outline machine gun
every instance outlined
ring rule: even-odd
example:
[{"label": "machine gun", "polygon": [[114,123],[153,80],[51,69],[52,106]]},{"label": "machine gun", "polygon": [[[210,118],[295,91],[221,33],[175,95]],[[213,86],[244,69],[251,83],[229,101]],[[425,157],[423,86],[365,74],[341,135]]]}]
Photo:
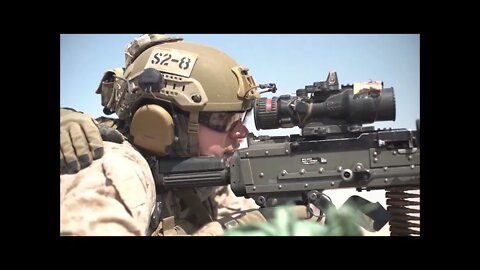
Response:
[{"label": "machine gun", "polygon": [[158,160],[158,168],[157,187],[161,190],[176,188],[187,188],[225,185],[230,184],[235,195],[253,199],[261,208],[270,207],[291,203],[308,205],[312,204],[325,213],[334,206],[329,197],[324,194],[323,190],[355,187],[357,191],[381,189],[386,190],[387,211],[378,203],[374,204],[356,195],[349,198],[345,204],[357,206],[365,217],[362,226],[368,230],[378,231],[389,221],[391,235],[420,235],[419,222],[420,156],[420,141],[419,120],[417,120],[417,130],[397,129],[377,129],[363,124],[381,121],[395,120],[395,101],[393,88],[384,88],[381,81],[339,86],[336,72],[330,72],[326,81],[315,83],[297,91],[297,95],[258,99],[255,104],[255,124],[258,129],[272,129],[297,126],[301,128],[302,133],[288,136],[256,136],[251,133],[247,136],[248,147],[235,152],[230,163],[219,157],[167,158]]}]

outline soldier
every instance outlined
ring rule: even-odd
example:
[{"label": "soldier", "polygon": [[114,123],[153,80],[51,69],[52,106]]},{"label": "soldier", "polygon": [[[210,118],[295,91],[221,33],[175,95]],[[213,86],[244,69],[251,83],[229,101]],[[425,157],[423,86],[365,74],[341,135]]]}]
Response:
[{"label": "soldier", "polygon": [[265,217],[257,210],[243,211],[257,208],[252,199],[236,198],[228,186],[175,190],[162,193],[162,198],[158,198],[155,185],[155,164],[158,157],[221,156],[228,161],[248,132],[243,123],[247,112],[252,109],[254,100],[259,97],[255,80],[249,73],[247,68],[239,66],[235,60],[220,51],[204,45],[186,42],[179,38],[156,34],[146,34],[129,43],[125,50],[126,63],[124,68],[116,68],[105,73],[96,92],[101,95],[105,114],[116,114],[119,119],[99,118],[95,121],[88,115],[65,108],[60,110],[60,188],[60,231],[61,235],[223,235],[221,219],[241,223],[265,221]]}]

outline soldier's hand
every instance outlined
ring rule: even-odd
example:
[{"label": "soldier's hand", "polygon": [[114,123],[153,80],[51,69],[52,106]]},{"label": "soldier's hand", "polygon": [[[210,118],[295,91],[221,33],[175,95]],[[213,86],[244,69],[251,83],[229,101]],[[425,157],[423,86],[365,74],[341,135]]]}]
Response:
[{"label": "soldier's hand", "polygon": [[[228,229],[233,228],[239,225],[258,224],[264,223],[270,220],[274,219],[274,214],[275,208],[261,208],[259,209],[254,209],[242,211],[240,215],[235,217],[227,217],[223,218],[218,221],[222,224],[224,228]],[[292,206],[292,210],[297,218],[302,219],[308,219],[312,217],[306,206],[302,205],[295,205],[297,206]]]},{"label": "soldier's hand", "polygon": [[268,219],[268,221],[263,223],[250,223],[232,227],[225,231],[224,235],[227,236],[315,236],[328,235],[328,228],[321,224],[312,220],[307,216],[304,215],[310,212],[306,208],[302,209],[297,207],[293,208],[290,206],[280,206],[271,208],[270,209],[274,210],[274,217]]},{"label": "soldier's hand", "polygon": [[89,166],[93,161],[102,157],[103,155],[103,141],[97,125],[91,117],[82,113],[67,109],[60,109],[60,173],[76,173],[82,168]]}]

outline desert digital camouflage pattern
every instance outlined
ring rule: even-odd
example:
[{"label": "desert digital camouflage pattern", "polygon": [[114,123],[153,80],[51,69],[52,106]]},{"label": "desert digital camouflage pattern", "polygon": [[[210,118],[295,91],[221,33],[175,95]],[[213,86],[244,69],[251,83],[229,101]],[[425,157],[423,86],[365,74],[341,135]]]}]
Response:
[{"label": "desert digital camouflage pattern", "polygon": [[[229,185],[216,188],[215,192],[214,201],[217,208],[217,219],[228,217],[236,218],[244,211],[254,209],[258,209],[258,207],[252,199],[247,199],[243,197],[236,197],[232,191]],[[224,236],[224,230],[221,223],[214,221],[209,223],[208,223],[196,231],[193,235],[196,236]],[[261,222],[265,222],[265,218],[259,214],[254,219],[250,218],[250,220],[245,222],[253,222],[257,221]],[[242,219],[245,221],[245,218]]]},{"label": "desert digital camouflage pattern", "polygon": [[[155,200],[155,187],[154,180],[147,162],[128,142],[119,144],[104,141],[105,155],[100,159],[95,161],[88,167],[75,174],[60,175],[60,212],[60,234],[83,236],[88,235],[121,236],[125,235],[140,236],[146,235]],[[173,223],[168,232],[163,231],[161,227],[156,231],[156,235],[223,235],[222,226],[215,219],[230,215],[237,216],[239,211],[250,209],[258,207],[253,200],[235,196],[228,186],[222,187],[195,188],[195,193],[203,203],[209,211],[212,222],[202,228],[202,224],[195,224],[191,222],[195,210],[187,206],[178,192],[170,191],[165,194],[165,212]]]},{"label": "desert digital camouflage pattern", "polygon": [[233,216],[240,211],[260,208],[253,199],[247,199],[243,197],[237,197],[231,189],[230,185],[217,188],[216,192],[215,201],[218,206],[218,212],[217,217],[218,219],[230,216]]},{"label": "desert digital camouflage pattern", "polygon": [[[164,211],[167,217],[173,216],[176,227],[167,226],[166,230],[161,230],[165,221],[161,223],[158,229],[153,235],[163,235],[167,236],[174,235],[215,236],[223,235],[223,229],[221,224],[215,221],[225,217],[237,218],[241,215],[243,211],[259,208],[252,199],[247,199],[243,197],[236,197],[228,185],[221,187],[214,187],[196,188],[194,192],[205,207],[208,212],[210,219],[202,223],[195,222],[195,218],[200,210],[196,207],[189,206],[182,194],[177,191],[169,191],[163,194],[165,197],[165,208],[161,211]],[[265,218],[259,213],[255,213],[247,216],[243,216],[241,223],[256,222],[266,222]]]},{"label": "desert digital camouflage pattern", "polygon": [[80,236],[87,235],[134,235],[138,236],[145,235],[149,222],[155,200],[155,185],[149,166],[143,157],[127,142],[119,144],[104,142],[105,155],[100,159],[96,160],[88,167],[75,174],[66,175],[60,175],[60,235],[76,235]]}]

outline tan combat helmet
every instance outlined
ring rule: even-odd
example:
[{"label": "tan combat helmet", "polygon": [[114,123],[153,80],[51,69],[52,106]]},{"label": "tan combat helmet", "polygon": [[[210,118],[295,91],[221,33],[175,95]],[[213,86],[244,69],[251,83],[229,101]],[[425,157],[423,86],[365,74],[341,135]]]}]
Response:
[{"label": "tan combat helmet", "polygon": [[[157,34],[146,34],[136,39],[126,47],[125,53],[126,59],[126,68],[107,71],[97,91],[102,94],[102,103],[108,112],[114,112],[130,126],[130,131],[134,144],[152,153],[160,156],[169,155],[198,155],[198,122],[199,112],[204,111],[212,112],[217,111],[245,111],[251,109],[255,98],[260,97],[256,90],[258,86],[253,78],[248,72],[248,68],[242,67],[232,58],[219,50],[200,44],[184,42],[182,38],[175,38]],[[146,71],[161,74],[161,85],[155,88],[141,89],[139,80]]]}]

